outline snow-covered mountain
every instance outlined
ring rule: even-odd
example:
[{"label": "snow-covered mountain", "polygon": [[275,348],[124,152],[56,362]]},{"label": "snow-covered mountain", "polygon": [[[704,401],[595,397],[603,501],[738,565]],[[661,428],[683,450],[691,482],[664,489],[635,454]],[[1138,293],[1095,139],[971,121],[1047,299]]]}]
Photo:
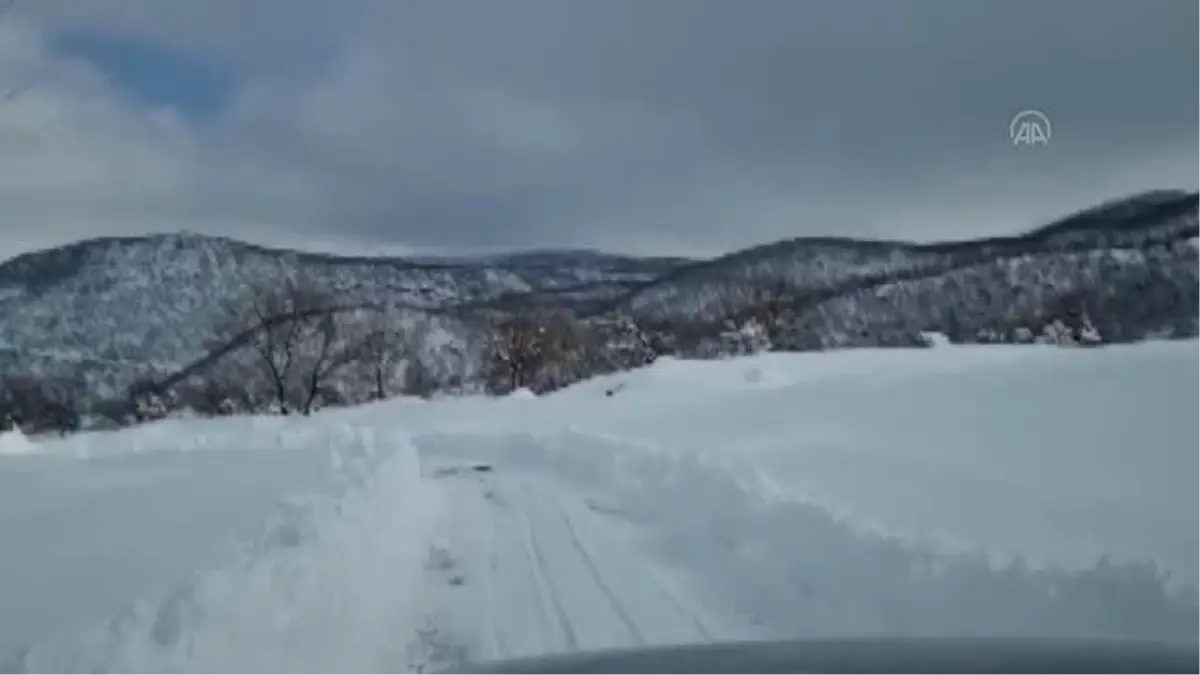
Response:
[{"label": "snow-covered mountain", "polygon": [[435,310],[458,304],[489,304],[515,295],[533,303],[541,296],[580,302],[613,297],[689,261],[675,258],[636,258],[575,251],[533,253],[470,259],[437,259],[355,258],[269,249],[223,238],[182,234],[89,240],[55,249],[21,255],[0,265],[0,357],[7,356],[11,368],[37,361],[99,370],[179,367],[203,355],[215,322],[248,288],[301,278],[351,303]]},{"label": "snow-covered mountain", "polygon": [[788,292],[773,345],[785,349],[916,344],[922,332],[937,331],[959,341],[1008,341],[1071,313],[1085,312],[1109,341],[1130,341],[1148,337],[1196,335],[1200,299],[1197,258],[1197,193],[1159,190],[1096,206],[1019,236],[932,244],[807,237],[771,243],[710,260],[618,256],[586,251],[539,251],[472,258],[355,258],[269,249],[227,239],[188,234],[91,240],[20,256],[0,265],[0,371],[65,373],[118,391],[139,377],[173,372],[211,353],[217,323],[249,289],[299,279],[328,292],[344,305],[384,306],[435,326],[448,340],[464,339],[475,310],[519,311],[532,308],[567,308],[583,318],[624,315],[664,333],[686,353],[702,354],[723,324],[756,309],[765,288],[783,285]]},{"label": "snow-covered mountain", "polygon": [[[751,287],[782,280],[806,295],[802,300],[822,300],[887,283],[939,276],[960,268],[987,266],[1018,258],[1110,250],[1133,251],[1158,250],[1197,236],[1197,194],[1178,191],[1153,191],[1101,204],[1016,236],[922,244],[900,241],[871,241],[831,237],[784,240],[742,250],[720,258],[679,267],[615,300],[608,308],[623,308],[640,315],[673,318],[717,317]],[[1014,285],[1042,282],[1031,277],[1005,282]]]}]

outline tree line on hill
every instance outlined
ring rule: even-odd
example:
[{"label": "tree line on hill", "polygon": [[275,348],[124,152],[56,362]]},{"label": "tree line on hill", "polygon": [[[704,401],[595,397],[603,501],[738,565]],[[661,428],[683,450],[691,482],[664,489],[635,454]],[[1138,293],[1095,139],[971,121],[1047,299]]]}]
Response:
[{"label": "tree line on hill", "polygon": [[[303,281],[288,280],[271,287],[252,288],[223,312],[223,321],[214,326],[210,354],[192,366],[164,377],[140,379],[119,396],[84,404],[86,396],[69,379],[12,375],[0,379],[0,428],[18,427],[26,433],[69,432],[85,429],[121,427],[184,413],[213,417],[240,414],[308,415],[323,408],[364,403],[393,397],[472,393],[504,395],[524,388],[541,395],[593,376],[643,367],[662,357],[715,358],[774,350],[822,349],[830,345],[795,339],[807,305],[797,302],[803,291],[780,281],[753,287],[747,303],[744,287],[717,319],[691,323],[639,320],[627,314],[581,317],[561,308],[534,308],[523,311],[476,311],[464,317],[431,358],[428,347],[436,328],[429,319],[403,316],[386,308],[345,305],[332,293]],[[1074,293],[1059,297],[1057,311],[1037,314],[1038,325],[1020,325],[1004,336],[983,330],[968,335],[951,324],[941,331],[953,342],[1044,342],[1056,344],[1100,344],[1105,341],[1090,314],[1086,294]],[[939,326],[923,326],[924,331],[909,331],[894,346],[931,347],[927,332]]]}]

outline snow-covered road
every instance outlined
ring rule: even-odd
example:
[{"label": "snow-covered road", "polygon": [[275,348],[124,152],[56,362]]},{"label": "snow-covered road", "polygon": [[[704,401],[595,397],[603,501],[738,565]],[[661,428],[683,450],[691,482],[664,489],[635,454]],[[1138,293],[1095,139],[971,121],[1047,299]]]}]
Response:
[{"label": "snow-covered road", "polygon": [[616,646],[705,642],[727,635],[718,618],[698,604],[676,571],[662,565],[637,547],[637,529],[614,513],[601,511],[587,501],[517,471],[477,471],[478,464],[443,464],[431,470],[444,483],[449,507],[439,531],[447,533],[431,546],[423,605],[438,608],[434,624],[447,633],[447,644],[460,646],[462,656],[491,659]]},{"label": "snow-covered road", "polygon": [[41,441],[0,459],[0,670],[370,672],[452,667],[459,662],[603,647],[742,639],[884,635],[1117,636],[1194,639],[1200,627],[1197,609],[1199,355],[1194,341],[1094,350],[1002,347],[767,356],[712,363],[665,362],[645,371],[594,380],[549,397],[388,402],[301,419],[179,420],[117,432]]}]

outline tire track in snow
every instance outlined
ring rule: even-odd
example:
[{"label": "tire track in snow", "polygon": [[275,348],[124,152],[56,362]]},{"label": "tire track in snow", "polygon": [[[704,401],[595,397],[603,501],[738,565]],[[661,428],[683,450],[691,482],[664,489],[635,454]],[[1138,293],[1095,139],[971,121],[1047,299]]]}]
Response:
[{"label": "tire track in snow", "polygon": [[562,521],[571,544],[588,570],[594,582],[603,594],[612,608],[614,613],[627,629],[635,644],[640,646],[647,642],[641,629],[631,617],[625,607],[618,599],[612,589],[598,569],[592,555],[583,544],[569,516],[560,504],[550,498],[546,498],[550,507]]},{"label": "tire track in snow", "polygon": [[496,578],[499,568],[499,562],[497,529],[494,522],[494,509],[498,508],[498,504],[489,488],[476,502],[477,522],[487,522],[491,527],[479,528],[487,533],[483,536],[482,553],[479,557],[481,564],[486,559],[486,569],[477,570],[483,592],[483,609],[479,617],[485,643],[485,647],[493,659],[509,654],[510,648],[507,638],[494,619],[500,606]]},{"label": "tire track in snow", "polygon": [[703,614],[677,580],[650,558],[638,543],[646,533],[619,518],[591,512],[584,495],[522,472],[502,471],[476,477],[461,472],[441,471],[442,485],[452,493],[446,501],[454,506],[444,527],[450,533],[465,570],[474,570],[474,580],[445,595],[450,605],[438,608],[439,597],[430,597],[431,607],[471,645],[472,654],[494,658],[515,657],[571,651],[713,640],[715,634],[701,618]]},{"label": "tire track in snow", "polygon": [[708,629],[706,625],[694,611],[686,606],[676,593],[660,585],[659,590],[660,596],[674,607],[682,615],[686,616],[706,642],[712,642],[714,639],[713,633]]},{"label": "tire track in snow", "polygon": [[[622,558],[619,565],[622,578],[638,580],[639,588],[628,586],[624,588],[627,600],[631,595],[640,599],[651,596],[661,598],[677,617],[683,619],[695,629],[695,635],[707,643],[715,640],[715,634],[691,605],[683,600],[674,581],[664,576],[664,572],[653,565],[630,566],[631,559]],[[567,507],[561,499],[554,503],[566,524],[571,538],[597,579],[597,584],[603,588],[612,601],[614,608],[630,617],[630,623],[635,627],[631,632],[639,644],[662,643],[663,639],[649,639],[641,626],[658,624],[662,617],[649,617],[650,622],[633,620],[626,604],[621,601],[615,587],[605,580],[612,577],[599,571],[600,566],[591,551],[597,550],[593,542],[591,547],[583,542],[595,539],[579,535],[575,519],[570,517]],[[620,508],[595,508],[596,500],[589,498],[580,498],[580,504],[585,508],[578,513],[586,518],[596,519],[594,514],[601,516],[596,522],[610,522],[615,518],[631,524]]]},{"label": "tire track in snow", "polygon": [[544,608],[547,601],[550,603],[554,619],[563,635],[564,645],[567,649],[573,651],[578,649],[578,642],[574,627],[567,614],[561,597],[546,571],[546,560],[538,539],[536,530],[528,514],[524,509],[519,509],[523,525],[526,551],[530,571],[533,576]]}]

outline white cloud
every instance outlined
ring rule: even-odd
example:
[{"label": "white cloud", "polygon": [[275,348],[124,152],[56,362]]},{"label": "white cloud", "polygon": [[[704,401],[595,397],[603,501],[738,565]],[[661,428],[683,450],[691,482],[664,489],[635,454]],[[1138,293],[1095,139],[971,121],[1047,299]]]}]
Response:
[{"label": "white cloud", "polygon": [[82,237],[187,230],[236,235],[302,223],[304,213],[311,212],[314,177],[288,169],[240,141],[236,130],[219,127],[201,130],[187,126],[172,109],[142,107],[124,100],[115,86],[86,62],[58,54],[48,45],[39,26],[14,16],[0,23],[0,45],[4,45],[0,82],[17,91],[0,107],[0,144],[5,158],[0,164],[0,202],[7,223],[0,244],[9,253],[68,242]]},{"label": "white cloud", "polygon": [[[89,237],[187,230],[310,249],[319,241],[343,251],[378,248],[375,244],[353,244],[354,236],[340,230],[347,218],[405,212],[403,194],[447,192],[467,196],[481,190],[463,170],[463,163],[516,177],[520,169],[503,155],[514,152],[563,153],[571,146],[571,129],[555,113],[497,90],[455,82],[421,85],[394,68],[394,54],[359,44],[301,78],[250,75],[241,82],[227,111],[209,125],[189,125],[171,108],[147,109],[123,99],[119,88],[86,62],[56,53],[45,40],[45,25],[19,17],[0,23],[0,42],[5,48],[0,83],[32,83],[15,90],[0,116],[0,144],[6,155],[0,170],[0,198],[9,227],[0,238],[0,249],[9,254]],[[402,238],[384,247],[391,253],[420,251],[404,244]],[[189,43],[206,44],[207,34],[193,33]],[[93,18],[72,16],[71,24]]]},{"label": "white cloud", "polygon": [[[952,239],[1021,229],[1092,202],[1151,187],[1196,187],[1191,116],[1171,113],[1179,80],[1166,70],[1179,41],[1162,5],[1148,10],[1158,50],[1133,50],[1100,68],[1047,45],[1006,45],[970,28],[980,15],[1007,20],[981,4],[956,14],[870,26],[855,12],[794,5],[774,18],[763,3],[737,17],[730,4],[682,0],[677,12],[612,0],[569,11],[552,2],[469,3],[378,0],[207,0],[20,0],[0,22],[0,193],[0,256],[90,236],[186,230],[301,247],[404,251],[596,245],[617,250],[714,253],[775,238],[819,234]],[[174,110],[137,105],[92,65],[54,50],[50,37],[66,29],[154,41],[232,70],[234,87],[227,109],[200,124]],[[1059,93],[1051,151],[1038,156],[1015,154],[1004,136],[1009,108]],[[1133,45],[1140,29],[1115,5],[1100,3],[1093,12],[1099,27],[1061,38],[1082,54],[1115,35]],[[958,60],[998,58],[957,71]]]}]

